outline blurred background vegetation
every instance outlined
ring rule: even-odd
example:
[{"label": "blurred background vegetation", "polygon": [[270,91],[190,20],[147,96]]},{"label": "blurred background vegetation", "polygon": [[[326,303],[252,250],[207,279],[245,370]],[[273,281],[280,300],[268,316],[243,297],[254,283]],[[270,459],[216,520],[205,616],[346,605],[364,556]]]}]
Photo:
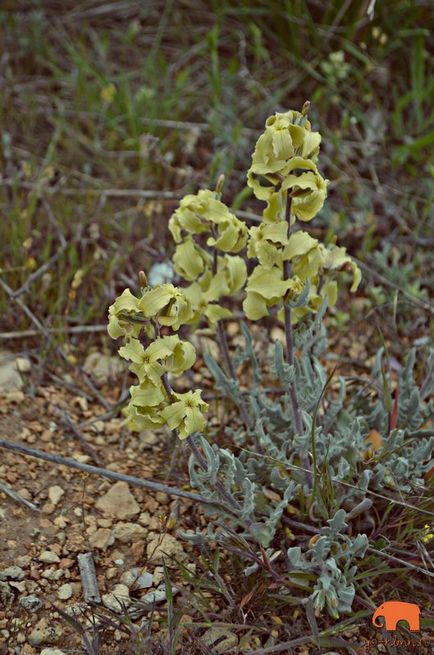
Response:
[{"label": "blurred background vegetation", "polygon": [[[360,302],[351,310],[344,299],[332,319],[339,330],[362,309],[366,317],[373,311],[400,353],[402,338],[426,339],[430,310],[427,302],[433,285],[432,256],[433,145],[434,141],[432,55],[428,49],[433,7],[429,1],[391,0],[241,0],[237,2],[193,0],[122,0],[110,2],[49,0],[5,1],[0,10],[1,147],[0,304],[2,331],[58,329],[105,324],[107,307],[125,286],[136,283],[137,270],[166,259],[172,247],[166,224],[181,195],[215,183],[218,173],[226,174],[224,199],[246,218],[261,211],[245,185],[245,172],[259,131],[269,113],[300,107],[310,98],[312,127],[323,132],[322,173],[331,180],[328,204],[310,230],[329,240],[335,235],[365,266]],[[96,336],[80,333],[70,337],[72,348],[86,348]]]}]

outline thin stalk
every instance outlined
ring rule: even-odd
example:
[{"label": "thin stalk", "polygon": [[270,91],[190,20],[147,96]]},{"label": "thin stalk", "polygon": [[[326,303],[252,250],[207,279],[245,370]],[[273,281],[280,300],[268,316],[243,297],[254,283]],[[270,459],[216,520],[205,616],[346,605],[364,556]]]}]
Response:
[{"label": "thin stalk", "polygon": [[[224,486],[219,480],[216,480],[214,484],[214,488],[217,493],[228,502],[231,507],[237,512],[241,512],[242,508],[238,502],[231,493]],[[200,466],[205,472],[208,472],[208,467],[207,462],[194,441],[193,437],[190,435],[186,441]],[[166,373],[162,374],[162,382],[169,400],[173,398],[172,389]],[[177,436],[177,430],[171,431]]]},{"label": "thin stalk", "polygon": [[[217,321],[217,335],[223,357],[226,365],[227,371],[233,380],[237,382],[237,375],[231,358],[225,329],[223,321]],[[252,429],[252,423],[243,397],[240,396],[238,405],[243,422],[247,430]],[[217,273],[218,267],[218,256],[217,249],[213,248],[213,259],[212,270],[214,277]],[[213,232],[214,237],[216,237],[214,230]]]},{"label": "thin stalk", "polygon": [[[285,328],[286,350],[286,358],[288,365],[294,366],[294,349],[293,334],[291,316],[291,308],[288,302],[284,302],[284,318]],[[299,435],[303,435],[303,424],[297,392],[294,384],[290,384],[289,390],[296,430]],[[288,280],[291,276],[291,264],[286,259],[283,263],[283,279]],[[288,237],[290,233],[291,197],[288,196],[285,215],[288,226]]]},{"label": "thin stalk", "polygon": [[[287,362],[290,366],[294,366],[294,345],[292,324],[291,315],[291,308],[288,302],[284,302],[284,319],[285,329],[286,351],[286,358]],[[304,435],[303,421],[297,392],[295,384],[289,384],[289,393],[293,414],[296,431],[298,435]],[[289,237],[291,226],[290,220],[291,216],[291,208],[292,198],[288,193],[286,205],[285,217],[287,222]],[[291,276],[291,263],[286,259],[283,263],[283,279],[288,280]],[[310,465],[308,457],[304,455],[301,459],[304,468],[310,469]],[[311,476],[307,475],[308,486],[311,486]]]}]

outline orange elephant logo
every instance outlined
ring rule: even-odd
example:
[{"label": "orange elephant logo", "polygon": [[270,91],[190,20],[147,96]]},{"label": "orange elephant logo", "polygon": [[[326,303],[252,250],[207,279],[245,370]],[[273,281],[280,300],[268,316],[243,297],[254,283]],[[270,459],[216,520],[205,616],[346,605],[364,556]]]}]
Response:
[{"label": "orange elephant logo", "polygon": [[[395,631],[397,627],[398,622],[402,621],[406,621],[411,632],[416,632],[420,631],[420,609],[416,604],[397,601],[388,601],[381,604],[375,612],[372,618],[372,625],[378,628],[383,626],[388,631]],[[377,620],[379,616],[384,616],[384,625],[378,622]]]}]

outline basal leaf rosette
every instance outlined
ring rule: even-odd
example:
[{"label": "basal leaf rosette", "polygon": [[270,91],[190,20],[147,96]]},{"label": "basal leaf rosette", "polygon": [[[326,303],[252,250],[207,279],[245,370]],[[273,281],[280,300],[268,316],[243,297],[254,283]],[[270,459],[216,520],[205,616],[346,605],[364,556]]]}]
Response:
[{"label": "basal leaf rosette", "polygon": [[206,245],[214,247],[218,250],[228,253],[237,253],[243,249],[247,240],[247,227],[245,223],[237,218],[222,201],[218,199],[215,192],[203,189],[196,194],[189,194],[182,199],[178,208],[172,216],[169,222],[169,229],[177,245],[184,241],[188,235],[206,235]]},{"label": "basal leaf rosette", "polygon": [[203,431],[206,421],[204,414],[209,405],[201,399],[201,390],[199,390],[182,393],[173,393],[174,401],[162,411],[162,415],[168,426],[172,430],[176,429],[181,440],[185,439],[193,433]]}]

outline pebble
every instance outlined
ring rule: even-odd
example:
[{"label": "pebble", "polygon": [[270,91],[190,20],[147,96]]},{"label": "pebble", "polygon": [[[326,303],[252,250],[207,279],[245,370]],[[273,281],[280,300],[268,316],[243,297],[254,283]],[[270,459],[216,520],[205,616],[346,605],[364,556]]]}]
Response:
[{"label": "pebble", "polygon": [[118,584],[113,587],[112,592],[102,595],[102,601],[104,606],[118,613],[123,613],[124,611],[123,606],[129,607],[131,600],[129,596],[129,591],[128,587],[124,584]]},{"label": "pebble", "polygon": [[89,538],[89,542],[92,547],[96,549],[102,550],[106,550],[108,546],[112,545],[116,541],[111,529],[105,528],[98,528]]},{"label": "pebble", "polygon": [[98,499],[96,503],[96,508],[111,516],[113,516],[119,519],[125,519],[132,518],[140,512],[140,507],[130,490],[128,484],[122,481],[118,481],[110,488],[108,492]]},{"label": "pebble", "polygon": [[38,559],[42,562],[45,563],[59,563],[60,559],[58,555],[52,551],[48,550],[46,550],[41,553]]},{"label": "pebble", "polygon": [[133,585],[138,588],[143,589],[151,587],[153,583],[153,577],[151,573],[145,572],[141,574],[138,568],[134,568],[124,572],[121,577],[121,582],[129,587]]},{"label": "pebble", "polygon": [[129,543],[138,539],[144,538],[147,534],[147,530],[139,524],[128,522],[123,523],[119,522],[114,526],[113,533],[114,539],[119,541],[122,543]]},{"label": "pebble", "polygon": [[51,487],[50,487],[48,491],[48,496],[51,502],[54,506],[57,505],[60,500],[64,494],[65,492],[59,485],[55,485]]},{"label": "pebble", "polygon": [[49,647],[51,648],[45,648],[42,650],[40,655],[66,655],[64,651],[57,648],[53,648]]},{"label": "pebble", "polygon": [[25,577],[25,573],[21,567],[12,565],[8,567],[0,572],[0,581],[4,581],[8,579],[17,580],[23,580]]},{"label": "pebble", "polygon": [[146,449],[150,449],[154,446],[161,442],[161,438],[154,431],[146,430],[139,433],[139,443],[141,448],[145,450]]},{"label": "pebble", "polygon": [[71,584],[67,583],[65,583],[58,588],[57,593],[57,597],[61,600],[67,600],[72,597],[73,593],[73,589]]},{"label": "pebble", "polygon": [[30,612],[35,612],[40,609],[44,605],[40,598],[33,594],[30,595],[20,598],[19,603],[23,608]]},{"label": "pebble", "polygon": [[186,555],[179,541],[170,534],[165,534],[162,536],[157,534],[147,545],[147,555],[150,562],[160,564],[164,557],[168,567],[177,567],[177,561],[185,561]]},{"label": "pebble", "polygon": [[[156,590],[150,592],[141,597],[140,602],[147,604],[152,605],[160,603],[166,600],[167,595],[166,594],[166,588],[164,584],[159,586]],[[172,594],[175,595],[180,591],[176,587],[172,587]]]},{"label": "pebble", "polygon": [[229,652],[238,645],[238,637],[233,633],[224,628],[216,627],[210,627],[201,638],[206,645],[210,647],[212,653],[215,654],[223,655]]},{"label": "pebble", "polygon": [[37,623],[28,637],[28,642],[33,646],[38,646],[45,643],[54,643],[62,636],[62,632],[59,626],[53,625],[52,621],[48,624],[48,619],[44,617]]}]

